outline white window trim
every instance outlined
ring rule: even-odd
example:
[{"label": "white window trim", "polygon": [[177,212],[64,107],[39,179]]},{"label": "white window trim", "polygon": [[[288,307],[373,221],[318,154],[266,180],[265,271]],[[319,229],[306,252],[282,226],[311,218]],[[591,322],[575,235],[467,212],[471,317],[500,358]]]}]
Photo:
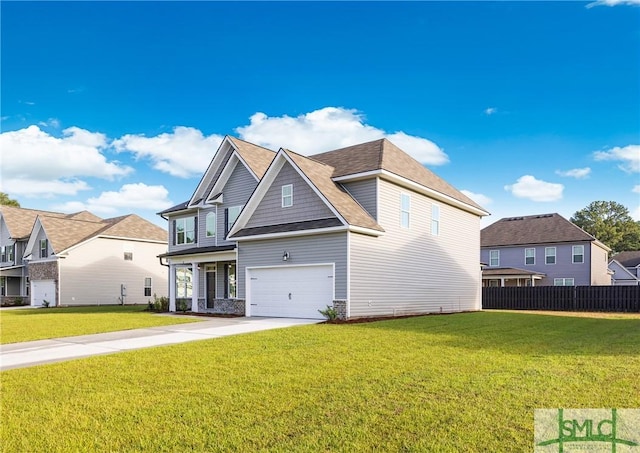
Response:
[{"label": "white window trim", "polygon": [[[153,284],[152,277],[145,277],[144,282],[144,291],[145,297],[151,297]],[[147,296],[146,293],[147,288],[149,288],[149,295]],[[149,281],[149,285],[147,287],[147,280]]]},{"label": "white window trim", "polygon": [[[39,258],[48,258],[49,254],[49,252],[48,247],[49,249],[48,240],[46,239],[40,239],[39,244]],[[43,254],[43,249],[45,252],[44,257]],[[44,244],[44,249],[43,247]]]},{"label": "white window trim", "polygon": [[[573,278],[554,278],[554,286],[575,286],[575,279]],[[567,281],[571,280],[571,284],[567,284]],[[557,284],[560,282],[561,282],[561,284]]]},{"label": "white window trim", "polygon": [[[283,185],[281,188],[281,207],[283,208],[292,207],[293,205],[293,184],[286,184],[288,185]],[[285,189],[289,189],[290,194],[285,194]],[[284,201],[288,199],[288,204]]]},{"label": "white window trim", "polygon": [[[536,249],[534,248],[525,248],[525,257],[524,262],[525,266],[531,266],[536,264]],[[532,254],[533,262],[532,264],[527,263],[527,251],[529,250],[533,250],[533,256]]]},{"label": "white window trim", "polygon": [[436,204],[432,204],[431,213],[431,235],[435,236],[439,236],[440,230],[440,206]]},{"label": "white window trim", "polygon": [[[214,238],[216,237],[217,229],[217,216],[215,212],[211,211],[212,212],[207,213],[205,217],[205,236],[208,238]],[[209,219],[213,217],[213,234],[209,235]]]},{"label": "white window trim", "polygon": [[[226,227],[227,231],[231,231],[231,229],[238,218],[241,212],[243,207],[242,205],[237,205],[239,206],[230,206],[227,208],[227,223]],[[233,209],[237,209],[238,213],[233,221],[231,221],[231,210]]]},{"label": "white window trim", "polygon": [[[545,265],[555,265],[557,262],[557,251],[556,247],[545,247]],[[549,263],[547,262],[547,258],[549,257],[552,256],[554,257],[554,261],[553,263]],[[553,254],[550,254],[547,252],[551,250],[553,250]]]},{"label": "white window trim", "polygon": [[[401,192],[400,195],[400,224],[401,228],[409,229],[411,224],[411,195],[407,193]],[[406,210],[404,209],[403,204],[404,196],[408,201],[408,209]],[[406,214],[407,221],[405,226],[404,219],[404,214]]]},{"label": "white window trim", "polygon": [[[176,219],[175,228],[175,245],[188,245],[197,243],[197,238],[195,237],[196,227],[197,218],[193,216],[185,217]],[[178,225],[180,222],[184,222],[184,231],[183,229],[184,237],[184,242],[179,241],[178,231],[179,231]],[[194,238],[192,242],[187,242],[188,233],[191,232]],[[193,225],[193,229],[187,229],[187,222],[192,219]]]},{"label": "white window trim", "polygon": [[[490,250],[489,253],[489,266],[492,267],[499,267],[500,265],[500,250]],[[492,254],[493,252],[497,252],[497,264],[492,264]]]},{"label": "white window trim", "polygon": [[[572,248],[572,264],[584,264],[585,260],[585,250],[584,245],[573,245]],[[574,249],[578,247],[582,247],[582,253],[576,254]],[[583,260],[578,262],[574,260],[576,256],[581,256]]]}]

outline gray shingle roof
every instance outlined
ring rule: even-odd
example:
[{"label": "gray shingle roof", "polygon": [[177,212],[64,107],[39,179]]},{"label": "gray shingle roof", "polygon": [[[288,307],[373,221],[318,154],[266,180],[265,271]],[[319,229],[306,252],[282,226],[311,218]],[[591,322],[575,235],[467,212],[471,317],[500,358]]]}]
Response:
[{"label": "gray shingle roof", "polygon": [[635,267],[640,265],[640,251],[624,251],[619,253],[612,257],[614,259],[622,265],[626,267]]},{"label": "gray shingle roof", "polygon": [[481,247],[520,245],[586,241],[595,241],[595,238],[557,213],[517,217],[503,218],[481,230]]},{"label": "gray shingle roof", "polygon": [[334,167],[333,177],[338,177],[378,170],[385,170],[464,203],[479,209],[485,210],[475,202],[438,176],[387,139],[381,139],[311,156],[309,157]]}]

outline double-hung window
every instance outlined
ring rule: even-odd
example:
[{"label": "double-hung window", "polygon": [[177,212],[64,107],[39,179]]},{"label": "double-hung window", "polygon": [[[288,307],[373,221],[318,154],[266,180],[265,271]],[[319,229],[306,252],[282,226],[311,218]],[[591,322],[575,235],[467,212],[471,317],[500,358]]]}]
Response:
[{"label": "double-hung window", "polygon": [[231,228],[237,219],[241,211],[242,207],[243,206],[232,206],[234,207],[230,207],[225,210],[226,218],[226,230],[225,235],[229,232]]},{"label": "double-hung window", "polygon": [[535,248],[526,248],[525,251],[525,265],[535,265]]},{"label": "double-hung window", "polygon": [[225,298],[237,298],[236,268],[236,264],[227,264],[225,268],[226,278],[226,291]]},{"label": "double-hung window", "polygon": [[572,263],[576,264],[585,262],[584,261],[584,245],[579,245],[575,246],[572,246]]},{"label": "double-hung window", "polygon": [[400,221],[401,227],[405,228],[409,228],[410,224],[411,199],[409,194],[401,193],[400,196]]},{"label": "double-hung window", "polygon": [[283,185],[281,190],[282,196],[282,201],[281,205],[284,209],[284,207],[289,207],[293,206],[293,187],[292,183],[287,185]]},{"label": "double-hung window", "polygon": [[195,217],[189,217],[185,218],[176,219],[175,224],[175,241],[176,245],[190,244],[195,243],[196,239],[195,228]]},{"label": "double-hung window", "polygon": [[46,239],[41,239],[39,242],[40,247],[39,250],[40,250],[39,255],[40,258],[47,258],[48,256],[48,240]]},{"label": "double-hung window", "polygon": [[500,251],[498,250],[490,250],[489,255],[489,265],[492,267],[498,267],[500,264]]},{"label": "double-hung window", "polygon": [[5,246],[1,246],[0,251],[0,262],[7,262],[7,251]]},{"label": "double-hung window", "polygon": [[554,286],[574,286],[574,278],[554,278]]},{"label": "double-hung window", "polygon": [[14,263],[14,256],[15,244],[11,244],[13,245],[7,246],[7,261]]},{"label": "double-hung window", "polygon": [[149,297],[151,296],[152,288],[152,278],[148,277],[147,276],[144,280],[144,295],[145,297]]},{"label": "double-hung window", "polygon": [[440,207],[437,205],[432,205],[431,214],[431,233],[434,237],[439,235],[440,215]]},{"label": "double-hung window", "polygon": [[206,237],[215,237],[216,235],[216,213],[214,212],[209,212],[206,216]]},{"label": "double-hung window", "polygon": [[176,278],[175,282],[176,288],[176,298],[188,298],[192,297],[193,284],[192,281],[192,269],[188,267],[177,267],[175,270]]},{"label": "double-hung window", "polygon": [[546,247],[545,250],[545,264],[549,265],[556,264],[556,247]]}]

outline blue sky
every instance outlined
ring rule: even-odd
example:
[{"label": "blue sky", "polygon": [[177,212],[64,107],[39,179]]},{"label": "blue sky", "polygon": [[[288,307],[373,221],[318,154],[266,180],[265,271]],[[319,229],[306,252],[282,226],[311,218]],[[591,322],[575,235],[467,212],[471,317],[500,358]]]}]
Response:
[{"label": "blue sky", "polygon": [[165,223],[154,213],[190,198],[223,136],[229,134],[275,149],[285,147],[307,155],[385,136],[493,213],[482,224],[486,226],[501,217],[556,212],[568,217],[594,200],[613,200],[625,205],[640,221],[640,1],[605,0],[593,2],[256,2],[62,2],[1,2],[1,189],[26,207],[73,212],[86,208],[105,218],[134,212],[159,224]]}]

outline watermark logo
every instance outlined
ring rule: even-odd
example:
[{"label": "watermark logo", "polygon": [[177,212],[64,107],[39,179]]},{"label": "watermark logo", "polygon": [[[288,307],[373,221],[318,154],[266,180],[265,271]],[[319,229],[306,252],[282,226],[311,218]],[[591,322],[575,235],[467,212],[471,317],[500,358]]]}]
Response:
[{"label": "watermark logo", "polygon": [[640,409],[536,409],[534,419],[534,452],[539,453],[601,452],[624,453],[640,453]]}]

